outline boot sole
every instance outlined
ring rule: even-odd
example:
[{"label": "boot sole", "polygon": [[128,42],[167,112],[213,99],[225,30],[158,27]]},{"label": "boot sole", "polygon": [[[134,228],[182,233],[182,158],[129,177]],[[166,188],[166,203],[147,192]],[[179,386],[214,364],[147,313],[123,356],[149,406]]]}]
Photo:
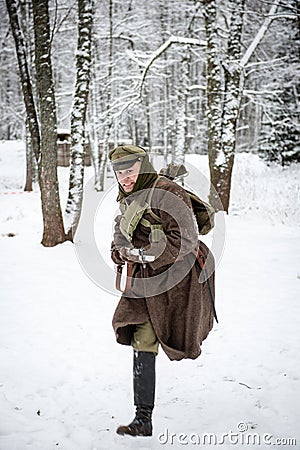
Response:
[{"label": "boot sole", "polygon": [[117,434],[122,436],[126,435],[134,437],[139,437],[137,436],[144,437],[151,437],[152,435],[152,433],[137,433],[133,430],[127,427],[119,427],[116,431]]}]

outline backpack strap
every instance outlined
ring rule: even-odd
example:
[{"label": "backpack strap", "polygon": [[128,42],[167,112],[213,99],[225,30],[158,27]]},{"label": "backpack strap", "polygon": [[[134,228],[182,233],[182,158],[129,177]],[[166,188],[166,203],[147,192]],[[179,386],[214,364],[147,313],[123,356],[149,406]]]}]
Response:
[{"label": "backpack strap", "polygon": [[151,188],[151,190],[147,199],[148,207],[146,211],[145,212],[150,214],[151,216],[157,223],[153,224],[148,220],[143,217],[141,218],[140,223],[151,230],[151,241],[154,242],[159,242],[162,238],[164,233],[163,232],[163,228],[160,217],[153,211],[151,207],[151,203],[154,191],[158,184],[162,181],[162,177],[158,175],[158,176],[153,185]]},{"label": "backpack strap", "polygon": [[[152,210],[151,205],[151,201],[153,196],[154,190],[161,178],[158,176],[150,190],[146,198],[142,201],[142,206],[137,199],[130,204],[126,206],[126,202],[120,204],[120,208],[122,213],[122,217],[120,223],[120,230],[127,240],[131,242],[133,234],[138,224],[140,223],[151,230],[151,242],[159,242],[162,237],[163,233],[163,228],[160,217]],[[145,213],[149,213],[156,223],[152,223],[148,220],[143,217]]]}]

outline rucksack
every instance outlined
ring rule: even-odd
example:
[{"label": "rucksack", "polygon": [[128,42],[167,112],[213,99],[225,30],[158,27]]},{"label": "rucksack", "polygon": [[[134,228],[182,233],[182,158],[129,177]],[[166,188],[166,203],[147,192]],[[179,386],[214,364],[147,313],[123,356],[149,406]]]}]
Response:
[{"label": "rucksack", "polygon": [[[189,196],[191,201],[193,210],[196,220],[198,228],[199,235],[206,235],[214,226],[214,219],[215,211],[213,207],[199,198],[199,196],[192,192],[188,190],[182,186],[183,188]],[[177,165],[171,162],[167,167],[160,170],[159,175],[163,175],[165,177],[170,179],[175,182],[178,178],[186,176],[188,173],[184,165],[183,164]]]}]

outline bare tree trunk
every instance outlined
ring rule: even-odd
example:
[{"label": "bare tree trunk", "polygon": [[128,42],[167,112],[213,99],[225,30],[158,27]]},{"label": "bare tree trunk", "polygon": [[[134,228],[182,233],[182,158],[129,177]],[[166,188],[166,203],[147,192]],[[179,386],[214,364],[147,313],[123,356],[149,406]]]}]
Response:
[{"label": "bare tree trunk", "polygon": [[186,124],[186,116],[184,96],[181,91],[178,95],[176,110],[176,140],[174,149],[174,153],[172,156],[172,162],[176,164],[183,164],[185,156],[185,146]]},{"label": "bare tree trunk", "polygon": [[[91,150],[90,148],[91,154],[92,162],[94,169],[94,185],[95,187],[99,185],[99,153],[99,145],[98,134],[96,124],[96,113],[97,115],[96,96],[95,76],[93,69],[91,69],[91,76],[90,87],[89,100],[90,98],[88,113],[89,113],[88,120],[90,124],[89,131],[90,140],[91,144]],[[92,53],[92,55],[92,65],[94,58]]]},{"label": "bare tree trunk", "polygon": [[227,54],[227,59],[224,65],[224,88],[222,84],[222,74],[218,57],[220,52],[217,40],[217,13],[216,0],[203,0],[205,7],[205,20],[207,39],[207,94],[208,116],[208,146],[211,182],[210,201],[213,207],[217,210],[223,209],[228,212],[230,199],[231,179],[235,152],[237,123],[243,88],[243,69],[262,39],[274,17],[280,0],[274,0],[269,13],[249,47],[241,59],[241,41],[245,0],[231,0],[230,5],[232,13],[230,24]]},{"label": "bare tree trunk", "polygon": [[48,0],[35,0],[33,3],[33,12],[35,43],[35,56],[36,78],[38,94],[40,105],[41,148],[41,154],[39,166],[39,181],[41,192],[42,207],[44,228],[42,244],[47,247],[51,247],[57,244],[65,241],[65,235],[60,203],[57,173],[57,125],[54,89],[52,74],[50,34],[49,19]]},{"label": "bare tree trunk", "polygon": [[99,182],[99,186],[95,186],[96,190],[103,191],[105,186],[105,179],[107,163],[108,156],[109,140],[111,130],[112,126],[112,119],[110,110],[111,98],[111,89],[113,69],[112,65],[113,63],[113,0],[109,0],[109,52],[108,71],[107,96],[107,102],[106,106],[108,113],[106,119],[107,124],[105,128],[104,138],[103,151],[101,159],[99,173],[100,173]]},{"label": "bare tree trunk", "polygon": [[[145,136],[147,140],[147,145],[149,149],[150,154],[152,150],[152,139],[151,120],[151,103],[149,97],[150,94],[149,93],[147,89],[146,88],[144,92],[146,111],[146,134]],[[138,142],[136,138],[136,143]]]},{"label": "bare tree trunk", "polygon": [[[32,24],[32,6],[31,2],[19,2],[20,14],[20,26],[24,33],[24,41],[27,65],[29,71],[29,75],[32,85],[32,92],[36,91],[34,83],[35,83],[33,72],[34,62],[34,42],[31,24]],[[26,121],[25,128],[26,150],[26,178],[24,191],[32,191],[33,187],[33,183],[38,182],[38,168],[37,161],[34,154],[32,146],[32,141],[27,118]]]},{"label": "bare tree trunk", "polygon": [[33,155],[31,143],[31,137],[29,132],[28,131],[28,127],[26,123],[26,179],[25,184],[24,191],[30,192],[34,189],[32,189],[33,181]]},{"label": "bare tree trunk", "polygon": [[6,0],[7,9],[9,16],[11,29],[13,34],[17,56],[19,71],[19,73],[26,112],[31,139],[32,148],[37,161],[40,153],[40,139],[39,128],[35,104],[33,94],[32,87],[26,55],[26,49],[23,34],[20,26],[17,5],[17,0]]},{"label": "bare tree trunk", "polygon": [[167,166],[168,162],[168,145],[169,141],[168,130],[168,104],[169,92],[169,88],[168,84],[169,82],[167,76],[164,83],[164,89],[165,99],[166,99],[163,104],[163,142],[164,146],[163,147],[164,165]]},{"label": "bare tree trunk", "polygon": [[[221,136],[222,114],[222,84],[221,65],[219,59],[219,48],[217,28],[217,9],[215,0],[203,0],[205,8],[204,14],[205,16],[205,24],[207,43],[206,67],[207,113],[208,126],[207,130],[208,148],[210,174],[211,184],[218,190],[215,168],[215,162],[221,149]],[[209,200],[214,208],[219,204],[218,197],[215,191],[211,189]]]},{"label": "bare tree trunk", "polygon": [[76,79],[74,100],[71,118],[71,161],[69,185],[69,191],[66,209],[66,228],[67,238],[72,240],[78,224],[80,216],[83,195],[84,161],[85,152],[84,148],[85,136],[85,127],[87,107],[89,91],[91,64],[91,42],[92,26],[93,0],[78,0],[78,41],[76,61],[76,66],[77,70]]},{"label": "bare tree trunk", "polygon": [[[178,89],[177,102],[175,115],[176,119],[176,139],[175,143],[174,154],[172,160],[175,164],[184,164],[187,147],[187,110],[186,106],[187,102],[187,88],[189,84],[188,56],[186,54],[182,59],[180,66],[179,84]],[[188,50],[185,51],[188,53]]]},{"label": "bare tree trunk", "polygon": [[214,198],[217,192],[224,209],[228,214],[230,197],[231,180],[236,144],[236,128],[242,94],[241,85],[241,71],[239,63],[240,57],[244,6],[245,0],[236,0],[229,2],[232,12],[227,52],[227,60],[224,65],[224,97],[222,114],[221,135],[221,147],[218,148],[218,153],[215,154],[211,165],[213,172],[211,180],[214,189],[210,192],[210,198],[214,200],[212,203],[217,210],[217,203]]},{"label": "bare tree trunk", "polygon": [[10,19],[10,24],[14,37],[23,94],[31,140],[32,148],[39,165],[39,183],[40,187],[44,228],[42,242],[43,246],[53,246],[64,241],[65,237],[59,198],[56,161],[57,155],[56,143],[57,139],[55,101],[51,65],[48,1],[37,0],[33,2],[33,12],[35,43],[35,64],[37,79],[37,87],[40,104],[40,121],[41,127],[39,132],[37,115],[29,72],[23,35],[19,22],[16,0],[7,0],[6,4]]},{"label": "bare tree trunk", "polygon": [[99,186],[95,186],[96,190],[101,191],[103,191],[105,186],[105,181],[106,169],[108,157],[108,140],[106,139],[104,139],[103,146],[103,150],[101,158],[99,173]]}]

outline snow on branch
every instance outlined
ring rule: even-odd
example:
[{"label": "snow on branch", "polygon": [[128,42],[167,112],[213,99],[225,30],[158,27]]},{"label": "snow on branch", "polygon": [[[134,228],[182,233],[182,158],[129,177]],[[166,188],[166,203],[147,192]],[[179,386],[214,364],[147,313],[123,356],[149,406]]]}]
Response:
[{"label": "snow on branch", "polygon": [[194,45],[206,47],[206,41],[201,40],[194,38],[189,38],[174,36],[172,36],[156,50],[149,59],[145,66],[140,83],[139,90],[139,94],[141,97],[143,85],[148,72],[151,66],[154,62],[157,59],[173,44]]},{"label": "snow on branch", "polygon": [[272,5],[270,9],[269,13],[266,17],[263,23],[255,37],[246,51],[240,62],[241,67],[244,68],[247,64],[252,55],[260,43],[269,27],[272,21],[274,20],[276,12],[280,2],[280,0],[275,0]]},{"label": "snow on branch", "polygon": [[157,59],[173,44],[194,45],[206,47],[206,41],[193,38],[188,38],[175,36],[171,36],[168,40],[159,47],[149,58],[146,63],[141,63],[136,51],[128,50],[127,53],[130,57],[132,59],[141,66],[141,64],[144,68],[141,79],[137,86],[137,91],[127,102],[122,105],[122,100],[121,102],[119,97],[113,106],[112,104],[110,109],[113,111],[116,106],[118,108],[118,112],[114,114],[114,117],[117,118],[121,117],[127,109],[141,102],[142,96],[142,90],[146,77],[151,66],[154,62]]},{"label": "snow on branch", "polygon": [[287,58],[285,55],[284,57],[276,58],[275,58],[271,60],[258,61],[254,61],[248,64],[247,65],[248,70],[249,68],[258,66],[263,65],[268,65],[273,64],[280,63],[284,62]]}]

